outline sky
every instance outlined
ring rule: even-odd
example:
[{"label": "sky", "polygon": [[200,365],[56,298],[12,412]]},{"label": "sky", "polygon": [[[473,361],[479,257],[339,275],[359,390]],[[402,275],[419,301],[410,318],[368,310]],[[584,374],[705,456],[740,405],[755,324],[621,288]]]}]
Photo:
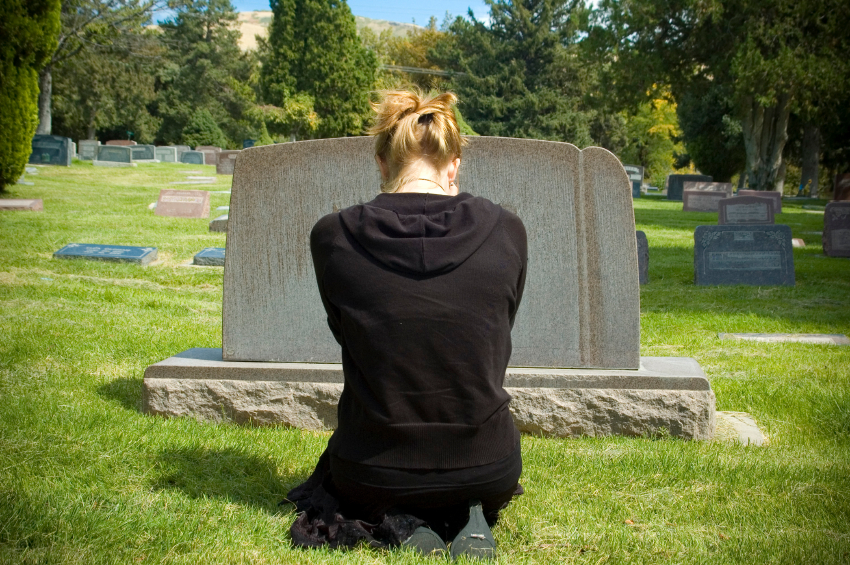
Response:
[{"label": "sky", "polygon": [[[360,16],[403,23],[410,23],[415,20],[416,24],[425,26],[432,15],[437,17],[438,24],[441,24],[447,11],[453,16],[466,16],[468,8],[472,7],[477,19],[485,19],[489,11],[485,3],[481,0],[431,0],[427,2],[408,1],[356,0],[348,0],[348,4],[354,16]],[[238,12],[249,11],[270,11],[268,0],[231,0]]]}]

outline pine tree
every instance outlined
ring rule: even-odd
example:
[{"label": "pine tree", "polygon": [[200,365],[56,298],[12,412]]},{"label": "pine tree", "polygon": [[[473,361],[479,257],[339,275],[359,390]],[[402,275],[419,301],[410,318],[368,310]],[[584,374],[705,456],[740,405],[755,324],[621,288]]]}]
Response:
[{"label": "pine tree", "polygon": [[357,34],[355,21],[345,0],[270,0],[274,18],[270,27],[268,41],[263,44],[262,93],[266,102],[284,108],[291,97],[308,95],[312,100],[320,121],[315,137],[334,137],[361,134],[369,114],[368,93],[374,84],[377,64],[374,54],[363,46]]}]

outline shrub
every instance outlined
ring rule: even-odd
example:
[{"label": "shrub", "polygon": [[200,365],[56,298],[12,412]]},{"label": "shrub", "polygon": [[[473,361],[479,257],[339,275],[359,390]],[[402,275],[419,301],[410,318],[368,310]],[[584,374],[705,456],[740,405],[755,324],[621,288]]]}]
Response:
[{"label": "shrub", "polygon": [[205,145],[209,145],[224,148],[228,146],[228,142],[222,131],[210,113],[207,109],[200,109],[194,113],[182,131],[182,140],[184,144],[194,147]]}]

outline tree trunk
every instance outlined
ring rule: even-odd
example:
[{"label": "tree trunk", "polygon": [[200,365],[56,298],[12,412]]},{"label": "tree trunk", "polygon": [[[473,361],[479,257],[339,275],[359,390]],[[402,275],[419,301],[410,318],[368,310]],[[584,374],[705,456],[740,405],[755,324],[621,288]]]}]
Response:
[{"label": "tree trunk", "polygon": [[743,132],[746,151],[749,188],[756,190],[773,190],[782,164],[782,154],[788,137],[787,128],[790,112],[790,95],[781,93],[774,105],[766,108],[751,96],[745,98],[743,104]]},{"label": "tree trunk", "polygon": [[39,84],[38,111],[39,123],[35,134],[43,134],[50,135],[52,132],[52,108],[51,104],[52,94],[52,66],[48,64],[43,68],[39,74]]},{"label": "tree trunk", "polygon": [[787,160],[783,157],[782,157],[780,166],[777,172],[774,188],[775,191],[781,194],[784,193],[784,187],[786,174],[787,164]]},{"label": "tree trunk", "polygon": [[804,124],[802,147],[802,169],[801,188],[805,188],[808,185],[810,189],[810,196],[814,198],[818,196],[818,173],[820,146],[820,133],[818,127],[811,123]]}]

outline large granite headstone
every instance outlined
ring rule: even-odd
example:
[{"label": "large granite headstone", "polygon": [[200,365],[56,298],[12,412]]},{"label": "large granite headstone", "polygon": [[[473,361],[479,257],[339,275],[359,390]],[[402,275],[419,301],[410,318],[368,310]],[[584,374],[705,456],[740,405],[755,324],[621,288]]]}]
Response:
[{"label": "large granite headstone", "polygon": [[98,149],[101,145],[100,141],[96,140],[79,140],[79,158],[82,160],[93,160],[97,158]]},{"label": "large granite headstone", "polygon": [[72,142],[70,138],[60,136],[36,134],[32,140],[32,152],[29,158],[29,164],[35,164],[65,166],[71,166],[72,159],[73,155]]},{"label": "large granite headstone", "polygon": [[795,280],[791,228],[785,225],[745,226],[717,225],[719,226],[697,226],[694,235],[694,261],[695,285],[750,285],[759,286],[782,285],[794,286]]},{"label": "large granite headstone", "polygon": [[689,181],[706,182],[710,182],[713,180],[712,176],[691,174],[669,174],[666,180],[667,199],[680,201],[683,197],[684,183]]},{"label": "large granite headstone", "polygon": [[823,249],[825,255],[832,257],[850,257],[850,202],[831,202],[826,205],[824,216],[824,228],[822,237]]},{"label": "large granite headstone", "polygon": [[180,162],[187,164],[196,164],[201,165],[205,164],[205,155],[203,152],[195,151],[184,151],[180,157]]},{"label": "large granite headstone", "polygon": [[683,190],[707,191],[714,192],[722,192],[726,194],[726,197],[733,197],[733,183],[710,182],[694,181],[687,181],[683,183]]},{"label": "large granite headstone", "polygon": [[156,147],[153,145],[137,145],[131,147],[132,160],[135,162],[156,161]]},{"label": "large granite headstone", "polygon": [[218,153],[217,152],[216,173],[218,174],[233,175],[235,163],[237,157],[241,151],[237,150],[224,150]]},{"label": "large granite headstone", "polygon": [[[624,434],[638,435],[664,428],[676,437],[710,439],[714,429],[714,396],[698,363],[690,359],[639,357],[639,273],[636,236],[628,177],[615,156],[601,148],[580,149],[566,143],[475,136],[465,151],[458,181],[463,191],[489,198],[521,216],[528,232],[529,268],[523,301],[512,332],[513,352],[505,383],[512,398],[511,410],[520,431],[559,436]],[[316,287],[308,239],[313,224],[323,215],[375,197],[380,181],[371,137],[355,137],[298,142],[254,148],[241,154],[234,176],[229,215],[223,305],[223,350],[192,349],[146,369],[143,402],[147,413],[194,416],[204,419],[280,423],[315,429],[334,427],[342,377],[339,346],[331,335]]]},{"label": "large granite headstone", "polygon": [[683,211],[709,212],[718,212],[719,208],[719,202],[727,197],[725,192],[690,190],[685,189],[682,195],[683,207]]},{"label": "large granite headstone", "polygon": [[844,173],[846,174],[837,175],[835,180],[833,194],[833,201],[846,201],[850,200],[850,173]]},{"label": "large granite headstone", "polygon": [[31,211],[43,211],[43,199],[0,199],[0,210]]},{"label": "large granite headstone", "polygon": [[105,142],[105,145],[116,146],[133,146],[137,144],[135,141],[129,140],[112,140]]},{"label": "large granite headstone", "polygon": [[738,191],[737,196],[741,197],[744,196],[752,196],[772,199],[771,200],[773,204],[774,215],[782,213],[782,195],[780,192],[772,191],[745,190],[743,189]]},{"label": "large granite headstone", "polygon": [[210,195],[208,191],[182,190],[163,189],[160,192],[155,211],[155,215],[188,218],[208,218],[210,211]]},{"label": "large granite headstone", "polygon": [[98,148],[97,158],[92,163],[96,166],[134,166],[132,159],[132,149],[128,146],[117,146],[103,145]]},{"label": "large granite headstone", "polygon": [[225,262],[225,248],[206,248],[195,255],[193,259],[193,265],[214,266],[224,266]]},{"label": "large granite headstone", "polygon": [[641,285],[649,283],[648,269],[649,265],[649,256],[648,241],[645,232],[637,230],[636,234],[637,238],[637,249],[639,272],[639,282]]},{"label": "large granite headstone", "polygon": [[772,199],[749,196],[739,196],[719,200],[719,210],[718,225],[770,225],[775,224]]},{"label": "large granite headstone", "polygon": [[177,148],[169,146],[165,147],[160,146],[155,148],[156,159],[162,162],[167,162],[174,163],[178,162],[177,159]]},{"label": "large granite headstone", "polygon": [[132,246],[71,243],[54,253],[55,258],[80,258],[96,260],[137,263],[145,266],[157,257],[157,247],[138,247]]}]

